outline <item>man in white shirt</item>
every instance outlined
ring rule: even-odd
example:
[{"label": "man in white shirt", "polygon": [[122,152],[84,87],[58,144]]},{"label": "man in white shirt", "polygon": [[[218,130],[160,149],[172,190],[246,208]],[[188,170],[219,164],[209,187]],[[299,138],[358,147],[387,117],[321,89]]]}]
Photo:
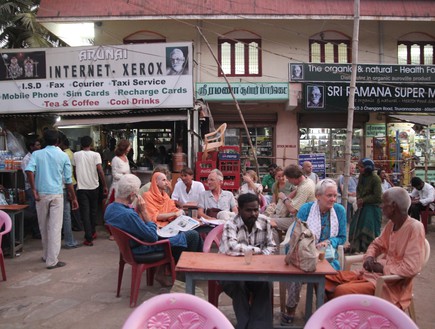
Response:
[{"label": "man in white shirt", "polygon": [[82,150],[78,152],[74,153],[73,164],[76,172],[77,188],[77,197],[80,209],[80,214],[84,225],[85,237],[84,245],[89,246],[93,245],[93,241],[96,237],[96,231],[95,229],[98,209],[99,189],[99,177],[103,187],[103,194],[107,197],[108,191],[102,166],[102,162],[100,154],[91,150],[92,138],[88,136],[81,137],[81,144]]},{"label": "man in white shirt", "polygon": [[408,214],[413,218],[420,220],[420,212],[425,209],[431,203],[435,201],[435,189],[430,184],[426,183],[418,177],[413,177],[411,180],[411,185],[413,188],[412,192],[409,194],[411,198],[411,206],[409,209]]},{"label": "man in white shirt", "polygon": [[192,168],[184,167],[180,173],[181,180],[176,183],[171,197],[175,202],[178,207],[181,207],[187,203],[191,205],[197,205],[199,201],[200,194],[205,190],[204,185],[200,182],[193,180],[194,174]]},{"label": "man in white shirt", "polygon": [[209,189],[210,190],[202,192],[200,196],[200,200],[198,206],[198,217],[202,217],[206,219],[216,219],[215,212],[219,211],[229,211],[237,214],[238,212],[236,201],[232,192],[228,191],[222,190],[223,179],[223,175],[221,171],[217,169],[213,169],[210,173],[207,180]]},{"label": "man in white shirt", "polygon": [[310,178],[316,185],[319,181],[319,178],[317,174],[316,173],[311,170],[313,170],[313,166],[311,162],[309,161],[304,161],[302,166],[302,170],[304,174],[307,178]]}]

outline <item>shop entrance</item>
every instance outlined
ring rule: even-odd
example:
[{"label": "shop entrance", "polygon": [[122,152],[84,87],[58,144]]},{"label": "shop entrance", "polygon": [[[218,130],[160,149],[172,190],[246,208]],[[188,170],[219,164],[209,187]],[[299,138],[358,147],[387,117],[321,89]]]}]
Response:
[{"label": "shop entrance", "polygon": [[[344,155],[345,151],[346,135],[346,129],[340,128],[300,128],[299,131],[300,135],[299,148],[299,154],[313,154],[320,153],[325,155],[326,167],[326,173],[327,177],[335,177],[343,173],[345,161]],[[354,129],[353,133],[351,153],[351,161],[356,162],[361,158],[363,150],[363,129]]]}]

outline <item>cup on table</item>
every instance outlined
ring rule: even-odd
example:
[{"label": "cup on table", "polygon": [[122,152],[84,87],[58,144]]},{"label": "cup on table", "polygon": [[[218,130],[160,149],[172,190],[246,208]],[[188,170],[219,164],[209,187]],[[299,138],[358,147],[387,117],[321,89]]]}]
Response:
[{"label": "cup on table", "polygon": [[319,251],[319,255],[318,257],[320,261],[323,261],[325,258],[325,247],[321,247],[317,250]]},{"label": "cup on table", "polygon": [[191,212],[191,217],[195,219],[199,218],[198,217],[197,209],[192,209]]},{"label": "cup on table", "polygon": [[245,249],[244,256],[244,260],[246,265],[250,265],[252,260],[253,255],[253,251],[251,249],[247,249],[246,251]]}]

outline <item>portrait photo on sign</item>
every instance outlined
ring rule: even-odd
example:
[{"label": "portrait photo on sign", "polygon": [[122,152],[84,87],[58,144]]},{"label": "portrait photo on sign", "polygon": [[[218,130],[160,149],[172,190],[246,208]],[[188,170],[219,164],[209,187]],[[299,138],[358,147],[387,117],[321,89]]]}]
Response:
[{"label": "portrait photo on sign", "polygon": [[291,64],[290,67],[291,80],[296,80],[305,78],[304,77],[303,70],[303,66],[300,64]]},{"label": "portrait photo on sign", "polygon": [[308,85],[306,90],[306,98],[307,102],[306,107],[310,109],[313,108],[324,108],[325,104],[324,103],[324,86],[314,85]]},{"label": "portrait photo on sign", "polygon": [[166,47],[166,75],[185,75],[189,73],[188,62],[188,47]]}]

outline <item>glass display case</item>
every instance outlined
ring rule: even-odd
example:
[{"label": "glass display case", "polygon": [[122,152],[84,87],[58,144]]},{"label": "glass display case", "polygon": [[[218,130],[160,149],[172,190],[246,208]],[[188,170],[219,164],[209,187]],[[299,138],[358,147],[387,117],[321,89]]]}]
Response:
[{"label": "glass display case", "polygon": [[[337,174],[341,174],[344,168],[344,156],[347,136],[346,133],[346,129],[328,128],[301,128],[300,133],[299,154],[310,154],[321,153],[325,154],[326,166],[326,172],[327,176],[333,176]],[[353,132],[351,152],[351,157],[352,161],[358,161],[361,157],[361,153],[363,142],[363,129],[355,129]]]},{"label": "glass display case", "polygon": [[[264,175],[268,173],[268,166],[273,162],[273,127],[263,127],[261,128],[250,128],[248,129],[253,146],[256,152],[259,167],[260,179]],[[225,137],[225,145],[236,145],[240,146],[241,154],[241,167],[242,171],[251,169],[255,170],[255,164],[245,130],[241,128],[234,128],[230,129],[227,129]]]}]

